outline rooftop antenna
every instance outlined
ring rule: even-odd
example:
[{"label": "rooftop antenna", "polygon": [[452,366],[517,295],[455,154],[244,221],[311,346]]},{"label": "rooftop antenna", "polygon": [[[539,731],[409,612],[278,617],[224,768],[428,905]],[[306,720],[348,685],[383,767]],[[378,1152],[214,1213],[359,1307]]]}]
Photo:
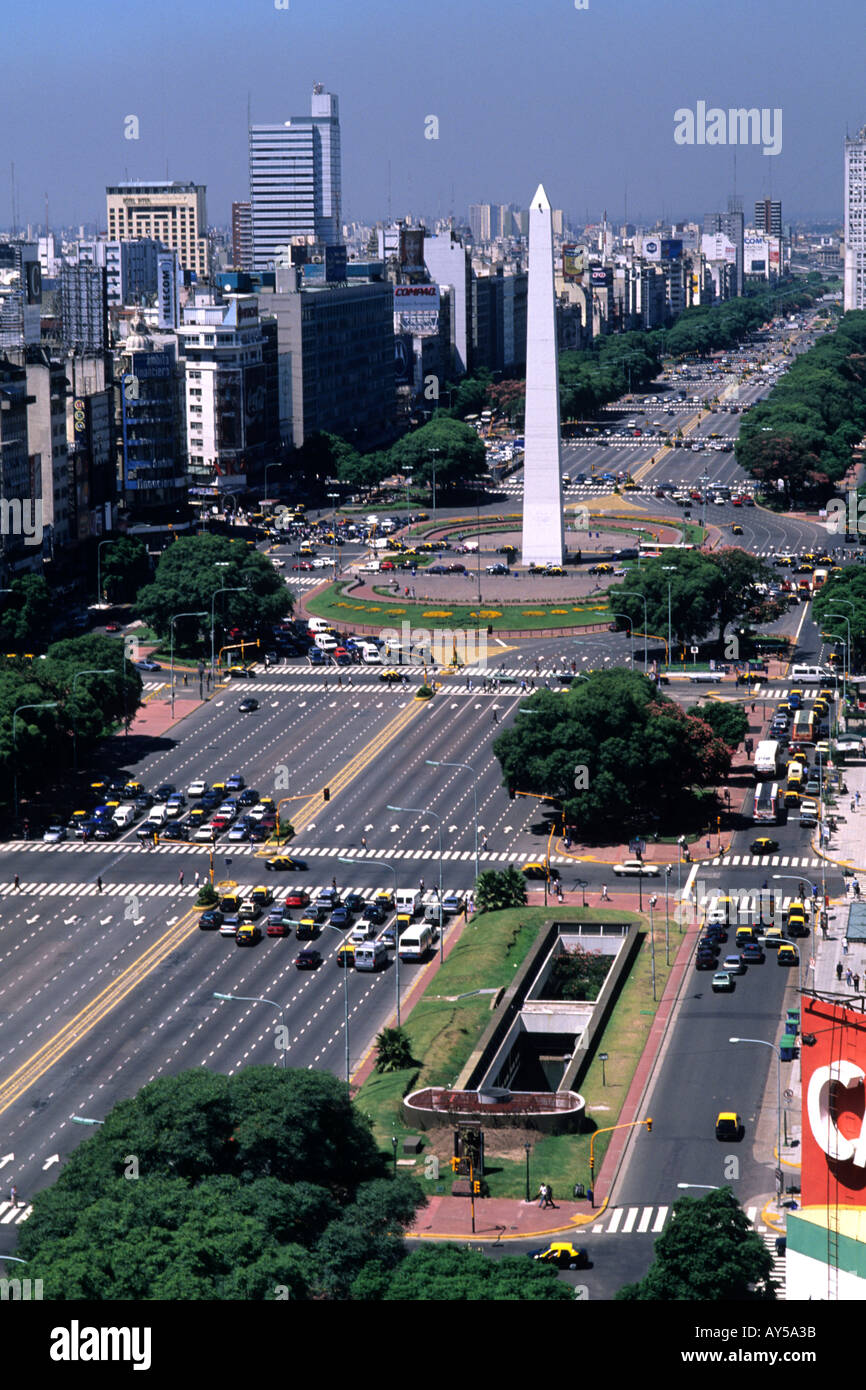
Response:
[{"label": "rooftop antenna", "polygon": [[388,225],[391,224],[392,217],[391,178],[391,162],[389,158],[388,163],[388,194],[387,198],[388,220]]},{"label": "rooftop antenna", "polygon": [[14,160],[11,163],[11,193],[12,215],[12,236],[16,238],[18,230],[16,202],[15,171],[15,165]]}]

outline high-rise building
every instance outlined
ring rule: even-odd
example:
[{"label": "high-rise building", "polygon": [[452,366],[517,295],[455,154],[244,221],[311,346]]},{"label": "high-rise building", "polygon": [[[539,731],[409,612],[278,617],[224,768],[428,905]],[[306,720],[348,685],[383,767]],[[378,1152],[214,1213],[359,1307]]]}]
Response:
[{"label": "high-rise building", "polygon": [[143,320],[138,317],[118,354],[116,374],[120,381],[118,405],[117,438],[123,492],[127,509],[141,513],[179,504],[185,496],[187,486],[185,442],[182,426],[181,399],[175,340],[150,334]]},{"label": "high-rise building", "polygon": [[0,582],[6,586],[16,575],[41,570],[41,467],[38,459],[31,458],[28,452],[27,410],[28,390],[25,367],[0,356],[0,502],[4,503],[0,517]]},{"label": "high-rise building", "polygon": [[844,310],[863,309],[866,305],[866,125],[852,138],[845,139],[844,206]]},{"label": "high-rise building", "polygon": [[80,354],[97,354],[108,349],[108,315],[106,270],[102,267],[85,263],[75,264],[64,262],[61,269],[61,339],[65,347]]},{"label": "high-rise building", "polygon": [[108,240],[139,241],[146,238],[160,241],[164,248],[177,251],[182,266],[200,279],[208,275],[208,249],[205,186],[175,181],[162,183],[137,181],[106,187]]},{"label": "high-rise building", "polygon": [[37,244],[28,242],[0,243],[0,347],[16,349],[39,341],[41,335],[42,277]]},{"label": "high-rise building", "polygon": [[25,365],[28,398],[27,411],[28,450],[40,473],[39,493],[42,509],[41,523],[46,542],[44,554],[51,555],[69,545],[71,537],[69,505],[70,498],[67,429],[67,380],[63,363],[51,358],[45,348],[35,345],[26,350]]},{"label": "high-rise building", "polygon": [[115,462],[114,399],[110,356],[66,356],[64,364],[68,386],[67,436],[70,490],[70,524],[72,537],[80,542],[108,533],[114,529],[117,491]]},{"label": "high-rise building", "polygon": [[732,195],[728,200],[728,212],[722,212],[705,214],[703,222],[703,232],[705,236],[712,236],[721,233],[733,244],[735,251],[735,260],[734,293],[738,296],[743,295],[744,277],[744,216],[742,208],[742,200]]},{"label": "high-rise building", "polygon": [[450,230],[447,234],[426,238],[424,244],[424,260],[431,281],[441,286],[450,286],[451,300],[450,332],[451,336],[451,359],[447,370],[463,374],[469,369],[471,337],[471,261],[469,251]]},{"label": "high-rise building", "polygon": [[237,201],[232,203],[232,261],[235,269],[249,271],[253,269],[252,207],[250,201]]},{"label": "high-rise building", "polygon": [[340,129],[338,96],[325,92],[321,84],[314,85],[310,117],[294,117],[279,125],[253,125],[249,132],[249,158],[253,269],[266,270],[284,258],[284,249],[296,238],[308,239],[326,246],[339,244],[342,238]]},{"label": "high-rise building", "polygon": [[492,210],[490,204],[474,204],[469,206],[469,224],[473,242],[479,243],[491,240],[491,230]]},{"label": "high-rise building", "polygon": [[766,233],[773,236],[782,237],[782,222],[781,201],[766,198],[755,201],[755,231]]}]

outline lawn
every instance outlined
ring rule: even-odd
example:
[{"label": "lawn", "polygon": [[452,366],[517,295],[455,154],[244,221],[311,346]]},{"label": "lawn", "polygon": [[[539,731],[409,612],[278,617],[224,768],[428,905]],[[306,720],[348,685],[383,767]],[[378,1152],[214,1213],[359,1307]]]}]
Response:
[{"label": "lawn", "polygon": [[[370,1075],[355,1101],[371,1117],[378,1142],[390,1155],[392,1135],[400,1141],[412,1132],[403,1123],[399,1102],[406,1093],[424,1086],[453,1084],[490,1019],[491,994],[475,994],[459,1000],[453,996],[507,984],[524,958],[538,928],[553,915],[550,908],[528,908],[480,916],[477,927],[470,926],[404,1025],[419,1067],[388,1075]],[[601,1061],[593,1060],[580,1086],[594,1128],[615,1124],[648,1036],[656,1008],[652,990],[650,941],[648,931],[629,971],[599,1047],[608,1054],[603,1081]],[[530,1182],[533,1193],[541,1180],[550,1181],[556,1195],[569,1199],[575,1182],[588,1183],[590,1134],[547,1137],[528,1131],[486,1131],[487,1171],[485,1176],[491,1195],[525,1198],[526,1169],[525,1142],[531,1143]],[[440,1157],[439,1183],[423,1179],[424,1159],[420,1158],[416,1173],[428,1192],[449,1191],[450,1175],[446,1168],[451,1142],[450,1128],[425,1132],[425,1146]],[[635,913],[565,907],[556,909],[556,919],[624,921],[643,920]],[[662,996],[669,971],[665,961],[663,914],[656,916],[656,998]],[[593,1147],[597,1175],[609,1139],[603,1135]],[[671,919],[670,938],[672,960],[681,940],[679,927]]]},{"label": "lawn", "polygon": [[610,615],[603,597],[588,596],[583,602],[568,600],[553,603],[525,602],[507,606],[475,606],[444,601],[441,607],[403,599],[398,595],[382,596],[378,602],[353,598],[341,582],[307,600],[306,607],[310,614],[333,621],[339,628],[351,628],[354,622],[389,628],[407,621],[411,626],[460,630],[492,627],[493,631],[502,630],[546,630],[552,628],[579,627],[606,622]]}]

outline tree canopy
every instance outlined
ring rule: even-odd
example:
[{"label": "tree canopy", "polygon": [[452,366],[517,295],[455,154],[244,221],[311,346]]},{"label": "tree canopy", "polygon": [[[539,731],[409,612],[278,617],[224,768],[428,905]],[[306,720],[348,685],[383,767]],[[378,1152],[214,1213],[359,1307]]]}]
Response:
[{"label": "tree canopy", "polygon": [[285,582],[266,557],[244,541],[215,535],[178,538],[160,557],[153,582],[139,591],[136,606],[139,615],[163,636],[168,636],[170,616],[184,612],[204,612],[204,618],[185,618],[175,624],[175,641],[178,647],[192,645],[197,631],[209,631],[212,600],[219,589],[242,589],[245,585],[249,592],[224,592],[216,597],[214,611],[217,624],[225,629],[236,626],[249,630],[277,622],[291,610],[291,596]]},{"label": "tree canopy", "polygon": [[[849,629],[844,620],[845,616],[849,619],[852,650],[852,669],[860,668],[866,657],[866,568],[856,565],[846,566],[841,574],[832,574],[813,599],[812,614],[823,630],[841,635],[847,642]],[[835,613],[843,616],[831,617]]]},{"label": "tree canopy", "polygon": [[671,631],[674,643],[690,644],[704,640],[715,628],[719,648],[723,646],[726,629],[733,621],[747,612],[759,595],[754,585],[773,577],[764,562],[738,547],[724,547],[709,554],[694,550],[664,552],[664,557],[632,568],[623,584],[613,586],[609,591],[612,607],[630,617],[636,630],[643,631],[644,605],[632,595],[636,592],[645,596],[649,636],[660,637],[668,634],[669,590]]},{"label": "tree canopy", "polygon": [[0,596],[0,641],[4,650],[31,651],[41,652],[45,647],[54,613],[54,601],[46,580],[41,575],[25,575],[11,580],[9,585],[10,593]]},{"label": "tree canopy", "polygon": [[594,673],[565,692],[538,691],[522,704],[527,712],[497,738],[493,746],[507,786],[560,800],[565,822],[585,838],[623,837],[624,832],[647,834],[650,828],[677,829],[697,790],[717,785],[730,771],[731,751],[704,721],[689,714],[659,692],[648,678],[621,668]]},{"label": "tree canopy", "polygon": [[391,470],[412,476],[414,484],[432,485],[434,464],[437,489],[455,489],[475,478],[483,477],[486,473],[486,458],[484,446],[473,429],[460,421],[438,414],[429,423],[395,443],[389,452]]},{"label": "tree canopy", "polygon": [[46,1297],[61,1299],[294,1299],[346,1297],[355,1278],[372,1262],[381,1277],[402,1259],[401,1234],[423,1196],[411,1178],[388,1178],[368,1123],[350,1104],[343,1084],[327,1073],[254,1066],[229,1077],[201,1069],[151,1082],[138,1095],[115,1106],[97,1132],[74,1151],[54,1186],[36,1195],[32,1217],[22,1229],[21,1252],[33,1277],[43,1278]]},{"label": "tree canopy", "polygon": [[655,1244],[655,1260],[644,1279],[621,1288],[615,1297],[622,1301],[765,1301],[774,1299],[776,1287],[771,1278],[772,1258],[761,1239],[754,1231],[730,1188],[724,1187],[713,1191],[699,1199],[683,1196],[674,1203],[671,1220]]},{"label": "tree canopy", "polygon": [[150,562],[145,543],[138,537],[118,537],[101,550],[101,561],[98,567],[102,589],[102,599],[110,603],[133,602],[138,591],[150,578]]},{"label": "tree canopy", "polygon": [[549,1265],[539,1264],[525,1256],[508,1256],[496,1261],[483,1252],[452,1245],[433,1245],[414,1250],[391,1272],[370,1265],[354,1282],[352,1293],[356,1299],[390,1301],[573,1301],[573,1292],[569,1285],[558,1278],[557,1271]]}]

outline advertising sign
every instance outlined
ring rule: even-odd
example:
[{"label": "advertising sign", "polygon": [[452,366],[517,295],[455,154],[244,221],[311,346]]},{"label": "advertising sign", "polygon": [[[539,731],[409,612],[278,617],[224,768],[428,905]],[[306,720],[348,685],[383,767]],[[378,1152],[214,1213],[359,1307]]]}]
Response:
[{"label": "advertising sign", "polygon": [[266,377],[266,368],[264,364],[254,364],[245,369],[244,378],[245,445],[250,447],[263,442],[266,436],[266,408],[267,400]]},{"label": "advertising sign", "polygon": [[606,267],[595,266],[590,269],[590,279],[591,285],[595,288],[601,288],[609,286],[612,281],[612,273],[610,268]]},{"label": "advertising sign", "polygon": [[562,267],[564,280],[577,281],[583,277],[585,266],[585,255],[583,249],[574,244],[562,244]]},{"label": "advertising sign", "polygon": [[411,384],[414,376],[414,358],[411,336],[403,335],[395,335],[394,341],[395,347],[395,381],[398,386]]},{"label": "advertising sign", "polygon": [[405,269],[419,270],[424,268],[424,242],[425,232],[423,228],[403,228],[400,233],[401,263]]},{"label": "advertising sign", "polygon": [[836,1205],[850,1207],[866,1207],[866,1016],[845,1006],[810,996],[802,997],[802,1039],[800,1061],[802,1076],[802,1207]]},{"label": "advertising sign", "polygon": [[659,238],[655,237],[646,237],[643,241],[643,257],[648,260],[657,261],[661,258],[661,242]]},{"label": "advertising sign", "polygon": [[662,238],[661,243],[661,259],[666,260],[673,260],[678,258],[682,255],[683,249],[683,243],[682,239],[676,238]]},{"label": "advertising sign", "polygon": [[398,313],[413,312],[434,312],[439,310],[439,285],[423,284],[419,285],[394,285],[394,311]]}]

